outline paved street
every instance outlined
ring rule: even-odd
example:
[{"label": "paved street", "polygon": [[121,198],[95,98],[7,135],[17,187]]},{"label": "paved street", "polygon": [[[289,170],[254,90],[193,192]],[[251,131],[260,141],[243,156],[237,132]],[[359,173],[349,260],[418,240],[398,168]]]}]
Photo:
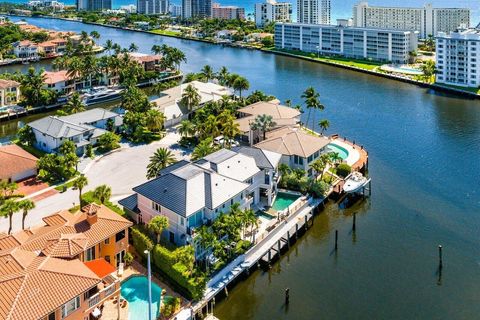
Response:
[{"label": "paved street", "polygon": [[[178,160],[185,159],[190,156],[183,151],[177,148],[170,148],[179,141],[180,137],[174,130],[168,132],[162,140],[146,145],[131,146],[127,144],[122,144],[122,147],[107,155],[86,163],[79,167],[87,176],[89,183],[84,192],[91,190],[102,184],[108,184],[112,189],[112,201],[115,202],[127,196],[132,193],[132,188],[146,181],[146,168],[150,157],[158,147],[169,147],[174,153]],[[31,211],[27,217],[26,222],[26,227],[34,226],[42,223],[42,218],[55,212],[66,209],[78,204],[79,200],[79,195],[78,190],[69,189],[64,193],[60,193],[42,200],[36,202],[36,208]],[[17,213],[13,219],[13,231],[17,231],[21,229],[21,213]],[[8,219],[0,219],[0,231],[8,231]]]}]

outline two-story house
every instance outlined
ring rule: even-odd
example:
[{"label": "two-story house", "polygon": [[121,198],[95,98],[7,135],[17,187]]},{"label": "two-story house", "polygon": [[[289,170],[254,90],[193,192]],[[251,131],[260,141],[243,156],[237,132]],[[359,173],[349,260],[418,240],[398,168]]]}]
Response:
[{"label": "two-story house", "polygon": [[329,151],[327,147],[330,141],[327,137],[319,136],[306,132],[301,126],[286,126],[271,131],[266,134],[266,139],[260,142],[255,145],[257,148],[282,154],[281,164],[282,163],[286,164],[292,168],[297,168],[305,170],[310,177],[313,173],[313,169],[309,166],[313,162],[322,154]]},{"label": "two-story house", "polygon": [[1,319],[82,320],[100,316],[103,302],[120,294],[120,281],[116,276],[116,267],[128,249],[128,229],[132,223],[104,206],[88,205],[74,215],[67,211],[59,212],[43,219],[45,225],[21,231],[11,235],[0,234],[0,294],[2,298]]},{"label": "two-story house", "polygon": [[38,45],[29,40],[21,40],[23,41],[18,41],[14,43],[13,44],[13,52],[16,57],[24,59],[25,58],[34,58],[34,59],[38,58]]},{"label": "two-story house", "polygon": [[67,116],[57,117],[59,116],[49,116],[32,122],[28,124],[32,129],[36,139],[35,147],[46,152],[57,152],[59,147],[67,140],[73,141],[77,148],[77,154],[82,155],[85,151],[87,145],[95,145],[99,137],[105,133],[107,128],[117,130],[123,123],[123,117],[119,114],[100,108],[96,108]]},{"label": "two-story house", "polygon": [[[255,158],[247,154],[223,149],[195,162],[181,161],[164,169],[158,177],[134,188],[134,193],[131,197],[118,201],[138,223],[148,223],[154,216],[163,215],[169,218],[169,228],[164,232],[170,241],[178,245],[184,245],[189,242],[194,229],[215,220],[222,213],[227,213],[234,203],[239,203],[242,210],[261,203],[261,188],[272,187],[267,193],[271,198],[274,191],[273,183],[266,181],[265,172],[257,166]],[[280,155],[275,157],[280,159]]]},{"label": "two-story house", "polygon": [[0,109],[4,107],[5,107],[17,104],[20,98],[20,83],[17,82],[12,80],[8,80],[0,79]]}]

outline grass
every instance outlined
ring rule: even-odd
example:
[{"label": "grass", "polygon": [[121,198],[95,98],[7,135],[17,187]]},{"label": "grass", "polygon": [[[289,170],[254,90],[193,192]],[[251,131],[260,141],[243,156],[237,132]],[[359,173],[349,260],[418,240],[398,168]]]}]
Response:
[{"label": "grass", "polygon": [[63,189],[66,185],[67,189],[73,187],[73,185],[75,181],[75,179],[72,180],[67,182],[60,185],[56,187],[55,186],[55,190],[59,191],[63,191]]},{"label": "grass", "polygon": [[21,144],[19,140],[13,140],[15,141],[11,141],[14,143],[25,150],[33,155],[38,158],[40,158],[46,154],[46,152],[42,151],[37,149],[32,146],[29,146]]},{"label": "grass", "polygon": [[278,49],[274,49],[270,51],[284,52],[298,56],[301,56],[309,58],[313,60],[320,61],[328,63],[334,63],[348,66],[355,67],[371,71],[382,65],[382,63],[374,61],[357,59],[353,59],[338,57],[334,57],[318,56],[314,53],[303,52],[299,51],[292,50]]},{"label": "grass", "polygon": [[159,29],[154,29],[156,30],[151,30],[151,32],[157,34],[161,35],[174,36],[178,36],[182,33],[178,31],[165,30]]},{"label": "grass", "polygon": [[[101,203],[99,200],[94,197],[93,192],[94,191],[89,191],[82,194],[82,201],[84,204],[95,203],[100,205]],[[107,200],[104,204],[105,206],[118,214],[123,217],[125,217],[126,213],[118,206]],[[69,209],[69,212],[73,213],[77,212],[80,208],[79,204]]]},{"label": "grass", "polygon": [[480,94],[480,88],[476,87],[467,87],[459,86],[444,84],[437,84],[439,85],[447,87],[454,89],[456,89],[471,92],[476,94]]}]

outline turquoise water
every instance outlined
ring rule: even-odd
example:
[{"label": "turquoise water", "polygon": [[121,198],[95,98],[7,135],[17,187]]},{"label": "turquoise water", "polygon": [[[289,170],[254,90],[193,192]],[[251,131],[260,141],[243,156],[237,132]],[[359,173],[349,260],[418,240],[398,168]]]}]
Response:
[{"label": "turquoise water", "polygon": [[[128,301],[128,308],[129,320],[148,319],[148,278],[145,276],[134,276],[127,280],[121,284],[121,296]],[[161,288],[156,283],[152,282],[152,315],[156,318],[159,314],[159,303],[161,295]]]},{"label": "turquoise water", "polygon": [[263,211],[258,211],[255,213],[257,217],[263,217],[269,220],[273,219],[274,217],[268,214]]},{"label": "turquoise water", "polygon": [[328,146],[328,147],[332,153],[333,152],[338,153],[340,157],[344,160],[348,157],[349,153],[346,149],[336,144],[332,143],[331,142]]},{"label": "turquoise water", "polygon": [[278,192],[277,196],[272,206],[272,209],[279,211],[285,210],[287,208],[300,197],[300,195],[290,194],[288,193]]}]

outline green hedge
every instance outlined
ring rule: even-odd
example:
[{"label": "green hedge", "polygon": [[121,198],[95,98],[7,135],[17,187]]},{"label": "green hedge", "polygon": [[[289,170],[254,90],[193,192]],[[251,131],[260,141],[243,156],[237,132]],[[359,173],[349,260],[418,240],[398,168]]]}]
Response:
[{"label": "green hedge", "polygon": [[338,176],[342,177],[343,178],[347,177],[351,172],[352,170],[350,166],[348,164],[342,163],[337,166],[337,170],[336,171]]},{"label": "green hedge", "polygon": [[149,237],[141,231],[139,230],[137,226],[133,226],[131,229],[131,235],[133,243],[134,246],[138,254],[139,254],[143,257],[145,257],[144,251],[147,250],[151,250],[152,247],[153,249],[153,243]]}]

